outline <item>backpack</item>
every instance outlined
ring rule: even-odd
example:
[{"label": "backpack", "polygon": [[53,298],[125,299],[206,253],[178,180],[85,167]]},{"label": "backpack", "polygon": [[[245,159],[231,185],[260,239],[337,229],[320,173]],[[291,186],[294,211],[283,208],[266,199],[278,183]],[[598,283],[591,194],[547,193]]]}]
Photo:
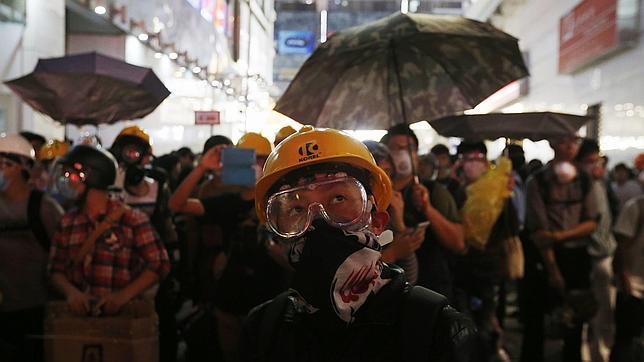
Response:
[{"label": "backpack", "polygon": [[[427,327],[435,325],[441,312],[448,303],[447,299],[442,295],[420,286],[412,286],[403,296],[401,319],[402,360],[412,362],[425,362],[429,360],[431,351],[427,346],[427,342],[434,340],[433,329]],[[278,328],[281,317],[291,318],[290,312],[286,308],[292,292],[288,290],[278,295],[267,307],[259,327],[259,351],[262,361],[266,359],[278,333],[274,333]]]},{"label": "backpack", "polygon": [[28,225],[37,241],[43,248],[45,252],[49,252],[51,243],[42,220],[40,211],[41,209],[42,199],[44,195],[43,191],[37,189],[33,189],[29,197],[27,211],[27,219]]},{"label": "backpack", "polygon": [[[546,168],[545,168],[535,174],[534,177],[538,185],[539,193],[543,200],[546,205],[552,203],[550,189],[551,184],[545,178],[545,174]],[[592,185],[592,181],[588,175],[584,172],[578,170],[578,176],[581,188],[582,200],[574,200],[568,202],[582,202],[591,190]]]}]

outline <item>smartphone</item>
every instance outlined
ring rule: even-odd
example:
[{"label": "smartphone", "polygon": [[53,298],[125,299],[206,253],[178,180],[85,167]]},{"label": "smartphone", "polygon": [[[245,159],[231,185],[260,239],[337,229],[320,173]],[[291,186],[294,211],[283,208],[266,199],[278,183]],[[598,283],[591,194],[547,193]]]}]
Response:
[{"label": "smartphone", "polygon": [[422,222],[416,225],[410,233],[415,234],[425,234],[427,228],[430,224],[429,220],[428,221]]},{"label": "smartphone", "polygon": [[228,185],[248,186],[249,187],[254,186],[256,181],[255,170],[254,166],[256,162],[255,151],[254,149],[228,147],[222,149],[222,168],[221,175],[223,184]]},{"label": "smartphone", "polygon": [[422,230],[426,230],[430,223],[429,221],[425,221],[416,225],[415,230],[416,231]]}]

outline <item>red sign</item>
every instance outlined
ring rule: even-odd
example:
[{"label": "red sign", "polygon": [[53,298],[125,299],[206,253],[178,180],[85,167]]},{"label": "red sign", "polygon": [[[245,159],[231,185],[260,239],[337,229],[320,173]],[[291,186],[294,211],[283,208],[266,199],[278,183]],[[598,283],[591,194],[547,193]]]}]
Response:
[{"label": "red sign", "polygon": [[619,43],[617,27],[617,0],[584,0],[571,11],[560,19],[559,71],[561,73],[568,73],[574,71],[604,55],[609,53],[617,48]]},{"label": "red sign", "polygon": [[216,125],[220,124],[220,111],[195,111],[195,125]]}]

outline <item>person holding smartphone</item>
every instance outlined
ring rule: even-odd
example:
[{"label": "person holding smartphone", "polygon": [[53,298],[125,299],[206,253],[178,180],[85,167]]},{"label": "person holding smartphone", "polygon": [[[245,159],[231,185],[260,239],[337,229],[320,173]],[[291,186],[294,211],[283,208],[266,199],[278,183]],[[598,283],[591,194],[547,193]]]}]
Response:
[{"label": "person holding smartphone", "polygon": [[[229,192],[206,198],[191,198],[190,196],[207,171],[221,171],[225,167],[231,167],[221,161],[224,150],[229,151],[224,144],[210,148],[202,157],[200,162],[179,186],[169,200],[169,206],[172,211],[200,216],[202,224],[212,224],[221,227],[223,239],[223,253],[216,259],[218,276],[215,287],[214,304],[219,338],[224,357],[229,362],[237,359],[238,343],[242,322],[251,308],[285,290],[288,276],[285,252],[279,244],[273,242],[266,230],[259,222],[255,210],[255,183],[240,182],[241,187],[235,192]],[[239,175],[252,174],[253,178],[261,177],[261,171],[272,148],[270,141],[258,133],[248,133],[240,138],[235,147],[243,152],[226,152],[236,166],[244,164],[249,168],[241,171]],[[251,163],[240,160],[248,150],[254,151],[255,156]]]},{"label": "person holding smartphone", "polygon": [[[392,190],[392,198],[387,211],[390,215],[390,219],[388,227],[394,232],[394,238],[393,242],[386,246],[382,252],[382,260],[387,263],[392,263],[401,267],[404,271],[408,282],[413,285],[417,284],[418,276],[418,260],[415,253],[420,248],[425,237],[425,231],[430,222],[424,222],[419,224],[414,227],[409,227],[405,224],[404,217],[404,212],[405,204],[402,195],[399,191]],[[384,170],[391,180],[395,178],[395,169],[393,160],[387,146],[377,141],[363,141],[373,156],[378,166]]]},{"label": "person holding smartphone", "polygon": [[419,266],[418,285],[426,287],[446,296],[450,302],[454,302],[453,279],[453,271],[450,265],[450,261],[453,255],[464,252],[465,248],[463,230],[457,206],[453,198],[447,189],[437,182],[432,181],[423,183],[418,181],[414,171],[418,169],[418,139],[414,132],[405,124],[399,124],[389,129],[380,141],[387,145],[393,158],[396,175],[393,181],[393,189],[402,193],[404,204],[404,220],[407,225],[416,225],[425,221],[431,222],[421,246],[416,252]]}]

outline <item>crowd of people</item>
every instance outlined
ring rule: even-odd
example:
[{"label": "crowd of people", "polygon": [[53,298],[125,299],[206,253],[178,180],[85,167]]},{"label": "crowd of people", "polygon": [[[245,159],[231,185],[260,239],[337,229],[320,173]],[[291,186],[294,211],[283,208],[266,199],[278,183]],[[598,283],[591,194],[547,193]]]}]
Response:
[{"label": "crowd of people", "polygon": [[[267,361],[319,361],[342,360],[399,361],[509,361],[504,335],[508,291],[518,291],[518,317],[522,330],[520,361],[544,361],[546,339],[562,339],[562,361],[582,361],[582,345],[588,345],[592,361],[640,361],[644,359],[644,153],[631,166],[621,163],[611,169],[597,142],[571,134],[549,140],[555,157],[547,163],[526,159],[519,143],[508,143],[501,159],[489,160],[485,142],[464,140],[454,152],[440,143],[419,155],[419,139],[406,124],[391,127],[381,140],[360,142],[341,132],[305,126],[298,130],[285,126],[272,142],[258,133],[246,133],[236,144],[221,134],[209,138],[198,155],[185,146],[169,154],[154,156],[150,136],[136,125],[124,128],[109,148],[96,137],[84,137],[73,145],[27,132],[0,137],[0,361],[43,360],[43,325],[49,300],[64,300],[72,313],[89,318],[116,315],[133,300],[153,300],[159,320],[160,361]],[[252,150],[251,163],[225,150],[230,148]]]}]

